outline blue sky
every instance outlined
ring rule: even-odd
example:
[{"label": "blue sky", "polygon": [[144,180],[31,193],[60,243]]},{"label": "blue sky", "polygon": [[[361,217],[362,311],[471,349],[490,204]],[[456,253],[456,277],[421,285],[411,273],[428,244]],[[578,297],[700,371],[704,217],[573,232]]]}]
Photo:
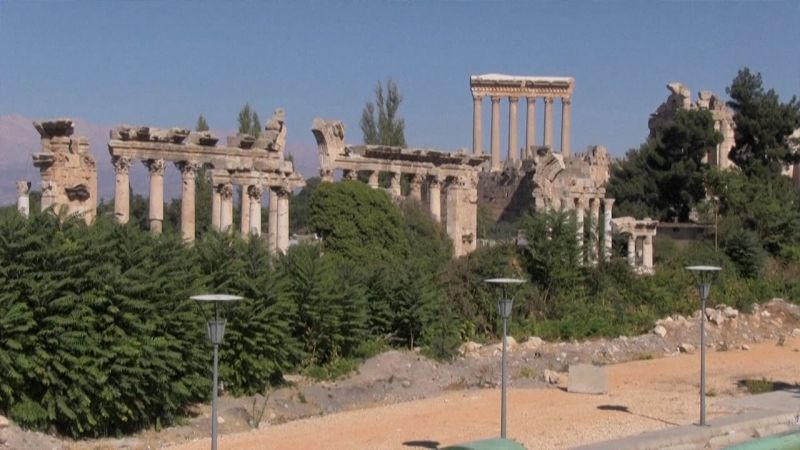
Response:
[{"label": "blue sky", "polygon": [[[69,116],[109,125],[121,123],[192,127],[201,112],[215,129],[234,130],[236,114],[246,101],[255,107],[264,121],[278,105],[286,108],[289,144],[314,150],[309,128],[314,117],[337,118],[346,122],[348,143],[361,142],[358,118],[378,79],[395,78],[405,98],[400,112],[406,120],[408,144],[449,150],[471,146],[472,106],[468,75],[495,72],[522,75],[572,76],[577,80],[573,103],[573,149],[579,150],[590,144],[604,144],[617,156],[642,142],[647,133],[647,118],[667,95],[666,82],[683,81],[695,94],[703,88],[722,94],[740,67],[747,66],[763,73],[765,84],[787,98],[800,92],[800,1],[696,2],[605,1],[533,2],[364,2],[213,2],[89,1],[29,2],[0,0],[0,114],[14,113],[37,118]],[[489,130],[488,102],[484,106],[484,130]]]}]

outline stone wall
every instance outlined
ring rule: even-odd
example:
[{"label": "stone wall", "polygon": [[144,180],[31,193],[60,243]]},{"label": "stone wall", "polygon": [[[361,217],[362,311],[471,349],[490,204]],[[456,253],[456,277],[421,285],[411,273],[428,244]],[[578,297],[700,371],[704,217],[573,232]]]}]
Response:
[{"label": "stone wall", "polygon": [[479,177],[478,188],[478,207],[486,211],[493,222],[512,222],[518,219],[527,212],[533,210],[533,170],[505,170],[501,172],[482,172]]}]

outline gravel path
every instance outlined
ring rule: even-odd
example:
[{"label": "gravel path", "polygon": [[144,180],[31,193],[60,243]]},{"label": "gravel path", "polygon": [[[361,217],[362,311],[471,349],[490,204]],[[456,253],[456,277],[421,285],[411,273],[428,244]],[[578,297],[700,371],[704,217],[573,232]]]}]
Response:
[{"label": "gravel path", "polygon": [[[696,421],[698,412],[699,355],[692,354],[608,366],[610,394],[597,396],[570,394],[561,389],[512,389],[509,394],[509,437],[522,442],[528,449],[556,449],[600,441]],[[299,420],[261,430],[221,436],[220,450],[272,449],[277,450],[311,449],[342,450],[364,449],[368,450],[428,448],[495,436],[499,433],[499,389],[475,389],[454,391],[426,399]],[[787,338],[784,347],[774,343],[753,344],[751,351],[708,352],[707,357],[709,418],[737,412],[718,407],[719,400],[741,394],[736,382],[746,378],[765,378],[792,384],[800,384],[800,338]],[[175,450],[206,449],[211,445],[206,438],[170,448]]]}]

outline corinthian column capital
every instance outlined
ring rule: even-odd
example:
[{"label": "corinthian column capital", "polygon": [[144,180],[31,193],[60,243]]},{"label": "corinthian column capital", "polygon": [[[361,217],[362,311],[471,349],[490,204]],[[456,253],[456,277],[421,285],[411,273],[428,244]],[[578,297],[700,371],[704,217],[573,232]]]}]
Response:
[{"label": "corinthian column capital", "polygon": [[114,156],[112,159],[112,163],[114,167],[115,173],[120,174],[128,174],[132,162],[131,158],[122,156]]},{"label": "corinthian column capital", "polygon": [[143,163],[147,168],[150,174],[153,175],[163,176],[165,169],[166,165],[164,159],[151,159],[143,161]]}]

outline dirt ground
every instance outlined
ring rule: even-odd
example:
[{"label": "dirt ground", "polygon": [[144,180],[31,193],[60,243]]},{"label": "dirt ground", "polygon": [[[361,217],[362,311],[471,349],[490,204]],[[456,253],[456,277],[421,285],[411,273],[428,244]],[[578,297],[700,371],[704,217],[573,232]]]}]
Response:
[{"label": "dirt ground", "polygon": [[[560,388],[542,389],[512,389],[509,393],[509,435],[531,449],[557,449],[620,437],[640,432],[695,422],[698,414],[699,354],[682,354],[672,357],[631,362],[608,366],[610,392],[606,395],[589,395],[571,394]],[[220,448],[225,450],[282,449],[368,450],[430,448],[499,435],[499,389],[468,389],[451,391],[431,398],[299,420],[254,431],[221,436]],[[743,394],[738,384],[743,379],[765,378],[791,384],[800,384],[800,338],[786,338],[783,347],[771,342],[752,345],[749,351],[708,352],[708,418],[737,413],[718,406],[719,400]],[[203,439],[169,448],[176,450],[209,449],[209,439]]]}]

